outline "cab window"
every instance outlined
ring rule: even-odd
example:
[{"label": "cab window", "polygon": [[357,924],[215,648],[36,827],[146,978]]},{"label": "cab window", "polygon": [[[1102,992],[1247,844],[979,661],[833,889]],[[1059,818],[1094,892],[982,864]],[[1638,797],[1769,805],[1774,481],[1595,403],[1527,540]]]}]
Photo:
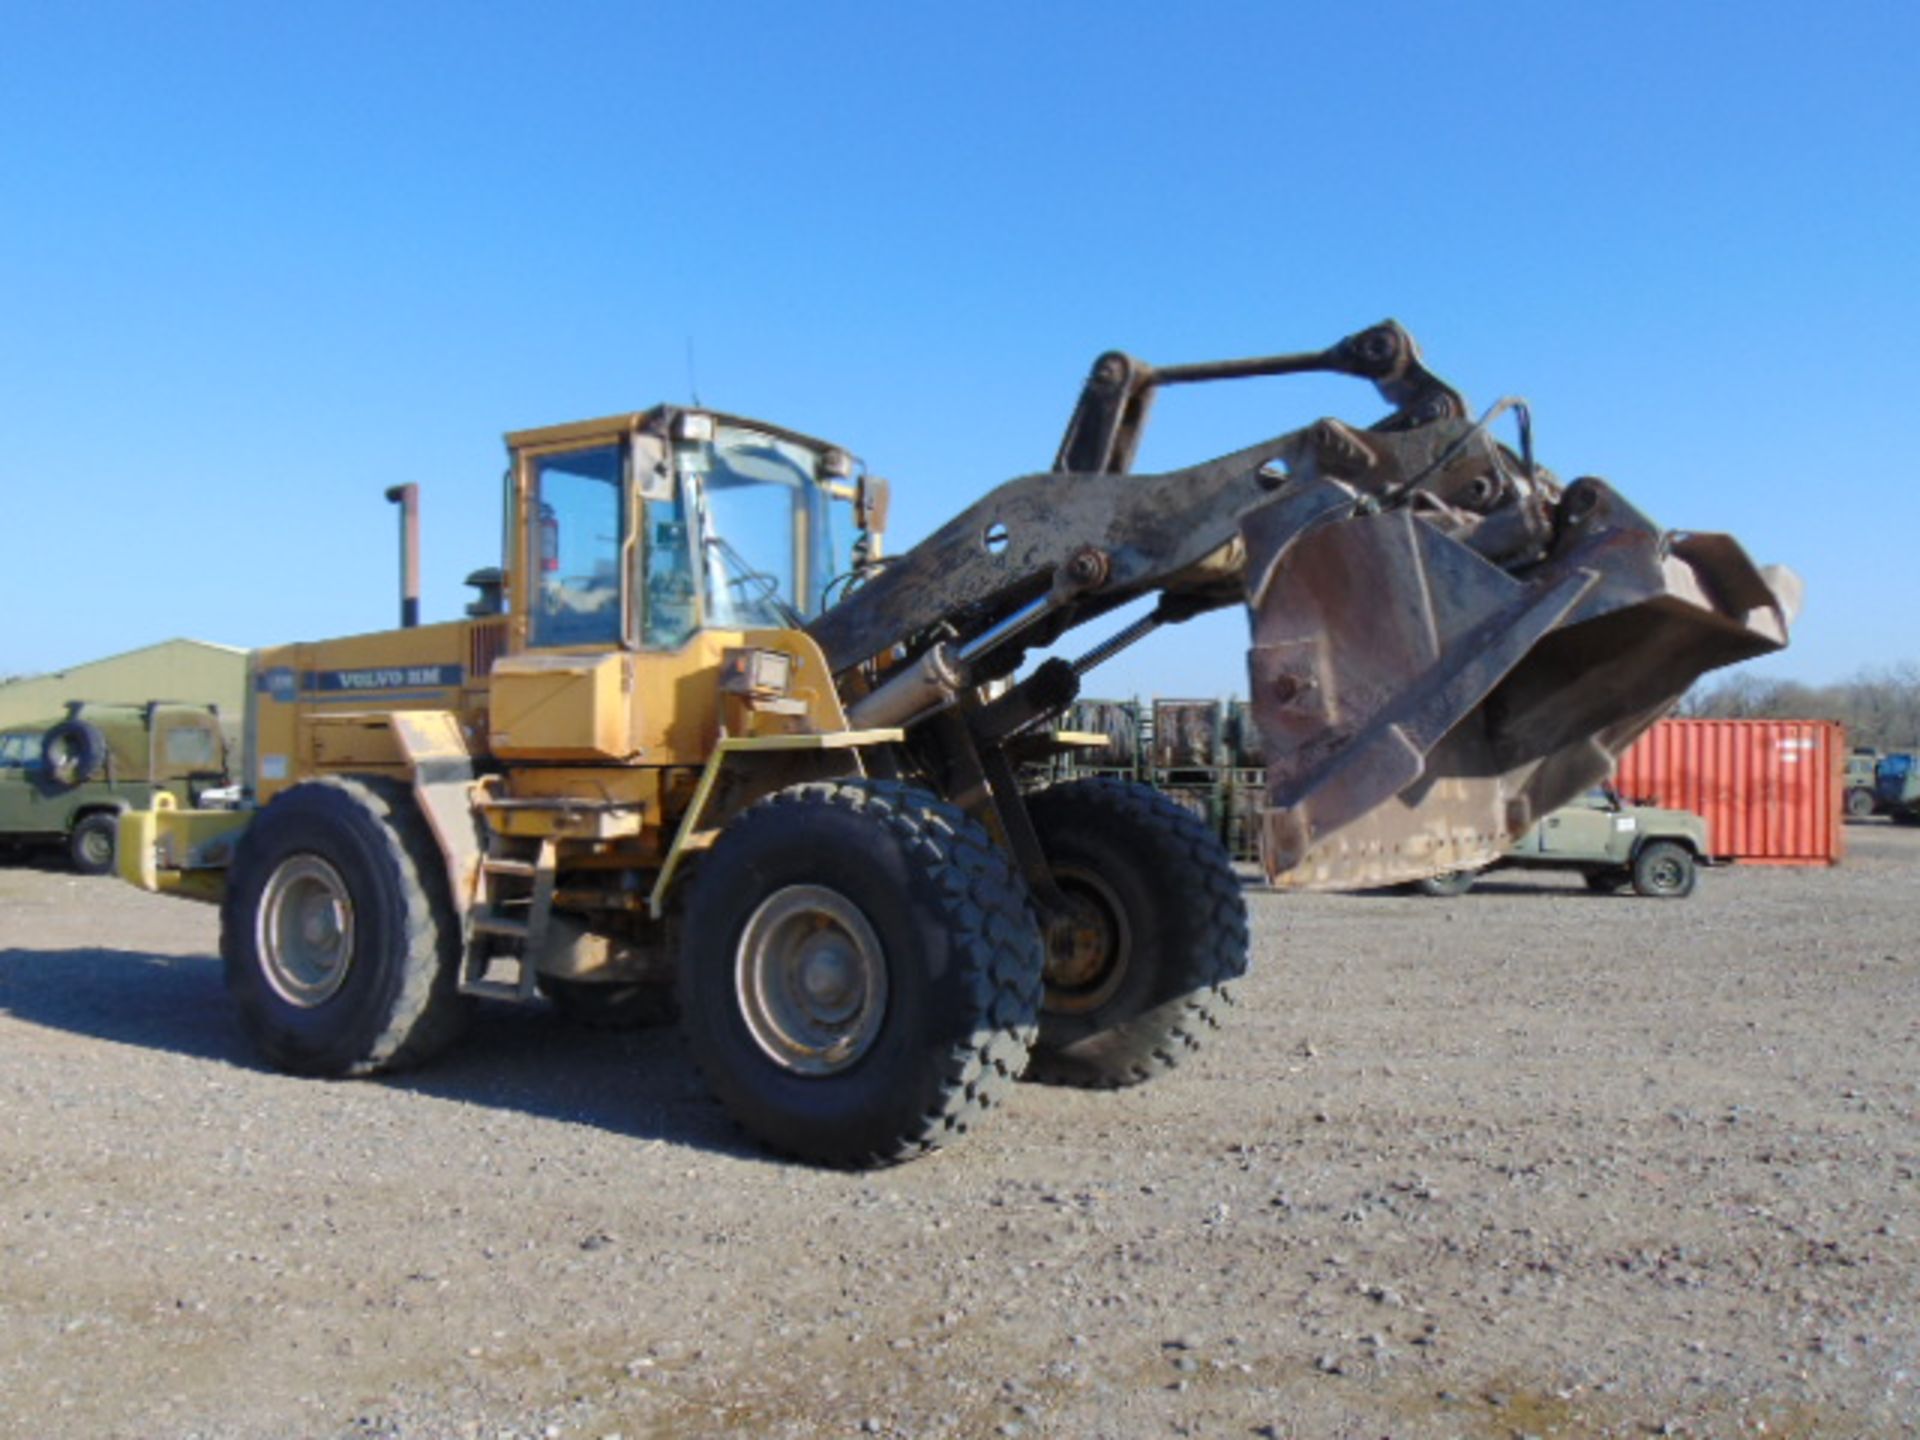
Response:
[{"label": "cab window", "polygon": [[744,426],[720,424],[708,438],[682,442],[675,448],[708,624],[731,629],[798,627],[820,612],[833,572],[833,542],[826,496],[817,479],[818,455],[806,446]]},{"label": "cab window", "polygon": [[199,770],[215,770],[219,768],[219,754],[214,735],[210,729],[198,725],[171,727],[164,732],[162,742],[164,763],[173,768]]},{"label": "cab window", "polygon": [[647,501],[643,529],[642,562],[644,569],[645,610],[643,642],[648,648],[677,649],[684,645],[699,626],[696,574],[694,570],[684,504],[677,491],[671,501]]},{"label": "cab window", "polygon": [[531,643],[537,647],[620,643],[623,630],[620,569],[625,509],[621,448],[607,446],[538,458],[534,463],[535,481],[529,518],[532,529],[528,550],[534,565]]}]

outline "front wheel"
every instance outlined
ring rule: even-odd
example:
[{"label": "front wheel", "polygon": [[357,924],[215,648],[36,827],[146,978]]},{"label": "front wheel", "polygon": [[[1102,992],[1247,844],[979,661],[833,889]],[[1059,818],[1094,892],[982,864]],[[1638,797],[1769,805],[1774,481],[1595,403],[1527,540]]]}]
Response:
[{"label": "front wheel", "polygon": [[221,946],[227,983],[253,1041],[272,1064],[293,1073],[335,1076],[368,1074],[418,1064],[453,1041],[468,1007],[457,991],[461,939],[439,853],[403,787],[328,777],[281,791],[253,820],[241,839],[223,902]]},{"label": "front wheel", "polygon": [[74,869],[82,875],[102,875],[113,869],[117,841],[118,819],[115,813],[94,813],[82,817],[70,832],[68,844],[69,858]]},{"label": "front wheel", "polygon": [[1030,813],[1050,869],[1068,907],[1050,926],[1044,1007],[1029,1079],[1088,1088],[1114,1088],[1142,1083],[1166,1072],[1199,1047],[1234,1000],[1230,984],[1246,972],[1249,942],[1246,907],[1232,864],[1218,838],[1192,813],[1145,786],[1094,778],[1049,787],[1029,797]]},{"label": "front wheel", "polygon": [[1633,888],[1640,896],[1652,898],[1681,898],[1690,894],[1694,887],[1696,870],[1694,856],[1685,846],[1671,841],[1654,841],[1643,846],[1635,858],[1632,873]]},{"label": "front wheel", "polygon": [[1863,787],[1854,787],[1847,791],[1845,799],[1845,812],[1850,819],[1864,819],[1873,815],[1875,808],[1875,801],[1872,791]]},{"label": "front wheel", "polygon": [[683,1025],[693,1057],[732,1118],[770,1148],[819,1164],[868,1167],[913,1158],[960,1135],[1012,1090],[1034,1038],[1043,971],[1040,940],[1023,884],[991,837],[963,812],[907,785],[873,779],[802,784],[774,793],[730,823],[701,863],[687,905],[679,984]]},{"label": "front wheel", "polygon": [[1415,882],[1415,889],[1427,896],[1443,898],[1463,895],[1472,889],[1477,879],[1477,872],[1470,870],[1459,870],[1438,875],[1425,877]]}]

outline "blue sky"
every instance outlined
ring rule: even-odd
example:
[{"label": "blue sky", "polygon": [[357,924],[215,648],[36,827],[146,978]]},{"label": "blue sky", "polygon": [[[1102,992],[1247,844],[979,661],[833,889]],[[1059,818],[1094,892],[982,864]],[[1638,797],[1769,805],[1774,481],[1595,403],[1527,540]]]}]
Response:
[{"label": "blue sky", "polygon": [[[1806,577],[1809,605],[1794,649],[1762,670],[1821,682],[1919,653],[1909,416],[1920,378],[1918,6],[1892,5],[604,5],[37,5],[0,3],[0,495],[9,543],[0,566],[0,674],[53,668],[181,633],[248,646],[384,627],[396,609],[390,484],[422,485],[427,618],[458,614],[464,573],[496,558],[502,431],[686,399],[690,339],[703,400],[839,440],[894,480],[896,549],[1003,479],[1046,467],[1092,356],[1117,346],[1159,363],[1315,347],[1392,314],[1476,406],[1515,391],[1532,401],[1541,458],[1564,476],[1601,473],[1664,524],[1727,531]],[[1271,381],[1168,396],[1142,464],[1184,465],[1331,413],[1366,422],[1380,407],[1364,386]],[[1094,680],[1100,692],[1223,693],[1240,688],[1244,626],[1229,616],[1140,648]]]}]

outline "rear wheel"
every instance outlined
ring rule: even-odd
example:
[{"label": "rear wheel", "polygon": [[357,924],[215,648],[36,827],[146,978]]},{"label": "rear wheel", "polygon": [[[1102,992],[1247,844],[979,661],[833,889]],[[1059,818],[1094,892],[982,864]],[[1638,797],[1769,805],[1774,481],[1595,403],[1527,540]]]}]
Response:
[{"label": "rear wheel", "polygon": [[391,783],[328,778],[294,786],[275,797],[250,824],[238,849],[223,905],[221,944],[227,983],[252,1039],[271,1064],[294,1073],[337,1076],[367,1074],[417,1065],[454,1040],[469,1007],[457,989],[461,940],[439,854],[405,789]]},{"label": "rear wheel", "polygon": [[97,812],[82,817],[75,825],[69,835],[68,848],[70,862],[75,870],[84,875],[103,875],[113,868],[117,841],[118,817],[115,813]]},{"label": "rear wheel", "polygon": [[740,1125],[771,1148],[819,1163],[864,1167],[912,1158],[957,1137],[1009,1093],[1028,1058],[1040,1002],[1042,958],[1039,936],[1023,886],[1004,854],[976,822],[933,796],[894,781],[848,780],[800,785],[775,793],[732,821],[701,863],[687,906],[679,990],[689,1049],[722,1103]]},{"label": "rear wheel", "polygon": [[1462,870],[1427,877],[1415,882],[1415,888],[1424,895],[1443,898],[1461,895],[1472,889],[1477,879],[1477,872],[1470,870]]},{"label": "rear wheel", "polygon": [[1653,841],[1643,846],[1635,857],[1632,875],[1633,888],[1639,895],[1652,898],[1681,898],[1690,894],[1695,884],[1695,863],[1693,855],[1686,847],[1671,841]]},{"label": "rear wheel", "polygon": [[1144,786],[1093,778],[1050,787],[1029,797],[1029,809],[1050,867],[1069,908],[1049,929],[1044,1003],[1038,1041],[1027,1077],[1041,1082],[1110,1089],[1144,1082],[1174,1067],[1197,1048],[1234,1001],[1229,983],[1245,973],[1249,941],[1245,903],[1230,861],[1218,839],[1194,814]]}]

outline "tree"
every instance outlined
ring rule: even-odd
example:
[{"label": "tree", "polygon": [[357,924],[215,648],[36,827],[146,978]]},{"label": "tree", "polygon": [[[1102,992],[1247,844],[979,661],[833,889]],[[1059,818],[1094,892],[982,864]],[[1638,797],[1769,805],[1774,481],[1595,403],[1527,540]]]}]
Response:
[{"label": "tree", "polygon": [[1837,720],[1846,726],[1852,744],[1885,749],[1920,748],[1920,662],[1904,661],[1889,667],[1863,670],[1848,680],[1818,687],[1792,680],[1772,680],[1737,672],[1696,686],[1683,699],[1675,713],[1686,717],[1735,719],[1764,718]]}]

